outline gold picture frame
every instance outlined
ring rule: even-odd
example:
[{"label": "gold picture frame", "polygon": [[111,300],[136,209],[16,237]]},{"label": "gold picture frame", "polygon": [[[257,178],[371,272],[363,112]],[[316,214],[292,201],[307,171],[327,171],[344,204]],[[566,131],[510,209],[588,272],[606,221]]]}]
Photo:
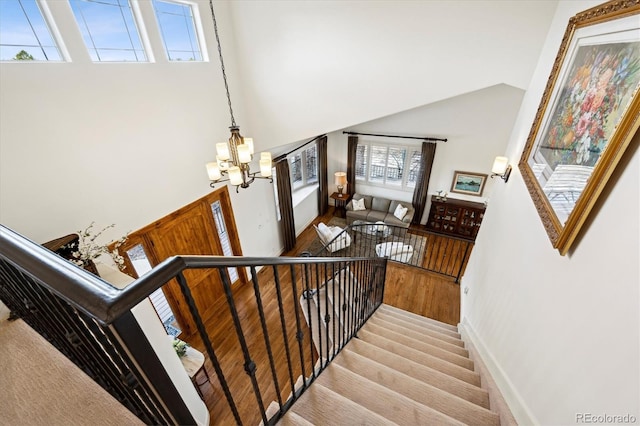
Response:
[{"label": "gold picture frame", "polygon": [[612,1],[579,13],[570,19],[557,55],[530,133],[518,166],[552,244],[563,256],[567,253],[640,124],[640,4],[636,1]]}]

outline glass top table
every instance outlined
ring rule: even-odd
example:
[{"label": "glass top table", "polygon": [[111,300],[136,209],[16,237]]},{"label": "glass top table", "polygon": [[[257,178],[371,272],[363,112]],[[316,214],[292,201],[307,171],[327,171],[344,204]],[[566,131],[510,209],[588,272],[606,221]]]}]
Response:
[{"label": "glass top table", "polygon": [[368,236],[374,237],[376,240],[378,242],[390,236],[392,232],[392,228],[388,226],[383,222],[377,222],[375,223],[362,220],[355,220],[352,224],[352,229],[355,233],[359,233]]}]

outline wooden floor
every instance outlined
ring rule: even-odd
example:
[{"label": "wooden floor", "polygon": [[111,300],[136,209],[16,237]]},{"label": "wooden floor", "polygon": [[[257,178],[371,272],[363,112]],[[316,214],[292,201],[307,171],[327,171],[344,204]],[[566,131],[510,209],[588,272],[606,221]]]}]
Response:
[{"label": "wooden floor", "polygon": [[[290,269],[281,267],[274,269],[265,267],[258,274],[260,285],[260,299],[266,313],[264,321],[271,339],[269,343],[273,349],[273,361],[278,379],[282,401],[286,400],[291,390],[290,375],[295,380],[302,372],[303,365],[308,376],[315,354],[307,338],[300,347],[295,336],[296,315],[295,308],[300,289],[294,294]],[[388,262],[384,303],[454,325],[459,322],[460,308],[459,286],[452,279],[415,268]],[[242,349],[235,334],[233,318],[227,305],[221,299],[217,317],[208,321],[205,325],[238,408],[241,421],[248,425],[257,425],[261,419],[256,408],[258,403],[251,381],[245,371],[245,362]],[[267,353],[253,285],[249,283],[234,289],[234,298],[237,304],[238,315],[249,353]],[[220,383],[211,363],[208,359],[205,365],[211,381],[201,386],[204,400],[210,412],[212,425],[235,424],[234,416],[227,403]],[[267,354],[251,358],[255,362],[257,382],[265,408],[279,396],[271,382],[271,363]],[[284,256],[297,256],[309,246],[317,236],[311,225],[297,239],[296,247]],[[194,347],[205,352],[204,343],[196,336],[180,336]],[[282,332],[279,303],[284,307],[283,312],[287,324],[286,335]],[[315,220],[314,224],[329,221],[333,213],[331,208],[328,214]],[[304,318],[299,313],[298,318],[307,337],[308,331]],[[275,284],[276,273],[281,283],[280,302]],[[287,357],[291,358],[292,372],[287,369]],[[302,361],[299,353],[302,346]]]}]

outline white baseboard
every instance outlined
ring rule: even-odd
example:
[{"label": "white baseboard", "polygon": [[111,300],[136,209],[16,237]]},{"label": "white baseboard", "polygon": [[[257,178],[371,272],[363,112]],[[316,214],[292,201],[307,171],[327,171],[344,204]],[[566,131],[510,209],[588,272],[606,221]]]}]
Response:
[{"label": "white baseboard", "polygon": [[502,395],[512,414],[518,424],[523,425],[531,425],[540,424],[526,404],[505,372],[498,363],[466,318],[458,325],[458,329],[464,341],[468,342],[474,346],[478,354]]}]

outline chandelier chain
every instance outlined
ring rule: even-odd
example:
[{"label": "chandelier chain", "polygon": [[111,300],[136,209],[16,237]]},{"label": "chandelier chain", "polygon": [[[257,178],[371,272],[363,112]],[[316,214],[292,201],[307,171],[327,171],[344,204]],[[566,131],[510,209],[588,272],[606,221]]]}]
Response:
[{"label": "chandelier chain", "polygon": [[231,127],[237,127],[233,113],[231,101],[224,63],[222,54],[221,45],[218,33],[218,29],[215,15],[213,5],[213,0],[209,0],[209,3],[213,20],[214,30],[215,35],[216,39],[219,56],[222,72],[228,103],[231,119]]}]

